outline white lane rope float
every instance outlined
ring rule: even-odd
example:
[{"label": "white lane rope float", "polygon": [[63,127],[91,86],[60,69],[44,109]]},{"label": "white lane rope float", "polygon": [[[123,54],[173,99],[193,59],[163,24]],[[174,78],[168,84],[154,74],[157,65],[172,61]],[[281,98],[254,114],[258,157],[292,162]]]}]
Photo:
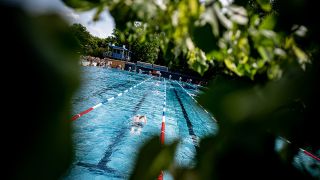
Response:
[{"label": "white lane rope float", "polygon": [[123,95],[124,94],[140,85],[145,82],[151,79],[153,77],[151,77],[147,79],[127,89],[120,93],[119,93],[113,97],[109,98],[104,101],[103,101],[100,103],[96,104],[96,105],[91,107],[86,110],[79,113],[75,115],[71,118],[72,121],[76,120],[82,116],[101,106],[106,103],[110,102],[116,98]]}]

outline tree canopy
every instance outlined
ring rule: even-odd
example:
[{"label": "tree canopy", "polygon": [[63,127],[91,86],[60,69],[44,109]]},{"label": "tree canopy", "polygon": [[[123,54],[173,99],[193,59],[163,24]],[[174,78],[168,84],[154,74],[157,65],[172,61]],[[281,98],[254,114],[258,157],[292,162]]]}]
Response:
[{"label": "tree canopy", "polygon": [[89,55],[98,57],[102,57],[103,53],[103,52],[107,51],[107,49],[108,43],[114,41],[112,37],[104,38],[99,38],[94,36],[90,34],[84,26],[80,24],[72,24],[70,27],[70,32],[72,33],[79,44],[80,46],[80,53],[84,55]]},{"label": "tree canopy", "polygon": [[[86,9],[97,8],[97,18],[102,10],[107,7],[115,19],[117,27],[121,32],[128,35],[128,41],[139,39],[143,41],[148,41],[155,32],[161,34],[160,43],[163,52],[167,52],[166,49],[172,47],[170,50],[177,58],[181,53],[187,55],[190,67],[202,74],[208,69],[208,65],[213,61],[224,65],[227,72],[253,79],[258,74],[262,74],[266,73],[271,80],[280,77],[283,69],[279,66],[287,59],[296,59],[303,69],[307,63],[310,63],[310,57],[296,42],[297,38],[305,36],[304,25],[300,23],[293,27],[294,23],[291,23],[292,31],[286,31],[278,21],[279,13],[283,7],[278,1],[265,1],[261,0],[257,1],[237,1],[233,4],[225,6],[218,1],[206,1],[201,4],[198,0],[168,1],[128,1],[107,1],[109,2],[75,1],[65,0],[66,4],[76,9],[82,10]],[[134,24],[137,21],[143,24],[144,31],[137,31]],[[277,6],[278,11],[274,10],[273,6]]]},{"label": "tree canopy", "polygon": [[85,55],[89,55],[93,56],[102,57],[103,53],[104,52],[108,51],[108,44],[114,44],[119,46],[126,45],[132,53],[132,61],[141,61],[145,62],[154,63],[158,58],[160,44],[159,43],[159,37],[156,35],[148,41],[134,40],[136,41],[128,41],[126,37],[122,37],[120,30],[114,29],[112,35],[105,38],[100,38],[92,36],[83,25],[79,24],[73,24],[70,28],[71,33],[75,36],[81,48],[81,53]]}]

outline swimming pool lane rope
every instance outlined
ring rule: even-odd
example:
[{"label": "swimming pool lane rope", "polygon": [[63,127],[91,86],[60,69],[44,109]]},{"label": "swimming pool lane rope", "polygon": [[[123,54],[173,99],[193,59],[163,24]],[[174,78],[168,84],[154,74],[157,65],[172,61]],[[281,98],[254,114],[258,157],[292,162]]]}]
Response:
[{"label": "swimming pool lane rope", "polygon": [[[204,111],[210,115],[212,119],[216,122],[218,122],[212,117],[214,116],[211,116],[212,115],[198,103],[197,100],[194,99],[191,95],[191,94],[186,91],[185,88],[182,87],[180,83],[176,81],[177,84],[191,97]],[[319,162],[320,162],[320,158],[319,157],[304,149],[300,148],[298,149],[303,152],[303,153]],[[289,143],[291,142],[285,139],[286,142]],[[283,137],[282,139],[284,139]]]},{"label": "swimming pool lane rope", "polygon": [[319,162],[320,162],[320,158],[310,152],[306,151],[305,149],[299,148],[299,151],[300,149],[303,153],[312,158]]},{"label": "swimming pool lane rope", "polygon": [[[308,151],[304,149],[300,148],[298,149],[306,155],[310,157],[319,162],[320,162],[320,158],[316,155],[315,155]],[[285,138],[280,136],[280,140],[281,139],[285,142],[289,144],[291,144],[291,141],[290,141]]]},{"label": "swimming pool lane rope", "polygon": [[123,95],[124,94],[140,85],[147,81],[151,79],[153,77],[151,77],[127,89],[120,93],[119,93],[113,97],[107,99],[96,105],[89,108],[88,109],[73,116],[71,119],[73,121],[77,120],[79,118],[84,115],[101,106],[106,103],[110,102],[116,98]]},{"label": "swimming pool lane rope", "polygon": [[164,144],[165,136],[165,120],[166,104],[166,83],[164,78],[164,83],[165,87],[164,85],[165,88],[164,93],[165,91],[164,96],[163,108],[162,117],[161,131],[160,138],[161,144]]},{"label": "swimming pool lane rope", "polygon": [[95,91],[87,96],[83,97],[79,97],[74,99],[73,101],[76,102],[81,102],[85,100],[87,100],[92,97],[98,95],[102,96],[101,95],[102,93],[106,93],[108,91],[112,90],[116,88],[122,87],[126,85],[131,81],[129,80],[127,81],[123,82],[125,83],[113,84],[109,87],[103,88],[99,90]]},{"label": "swimming pool lane rope", "polygon": [[[116,132],[115,136],[111,140],[106,149],[103,156],[99,161],[98,163],[94,163],[86,162],[79,161],[76,165],[84,167],[89,169],[89,171],[103,171],[104,173],[108,173],[112,174],[112,176],[117,178],[126,179],[128,178],[127,175],[120,171],[111,167],[110,167],[109,163],[111,160],[113,153],[117,151],[119,144],[123,143],[124,138],[126,137],[126,133],[128,132],[128,127],[124,125],[120,129],[120,130]],[[148,90],[147,92],[143,94],[141,99],[139,101],[134,107],[132,113],[132,115],[136,115],[137,113],[141,108],[147,97],[150,94]]]},{"label": "swimming pool lane rope", "polygon": [[[112,90],[116,88],[122,87],[126,85],[132,81],[131,78],[134,75],[130,75],[129,78],[129,80],[127,80],[124,82],[116,83],[112,84],[108,87],[97,90],[93,92],[87,96],[83,97],[80,97],[74,98],[73,102],[77,103],[79,102],[83,102],[81,101],[87,100],[93,96],[100,95],[101,97],[101,94],[106,92],[110,90]],[[94,80],[96,80],[95,78]]]},{"label": "swimming pool lane rope", "polygon": [[180,83],[176,81],[177,84],[191,97],[204,111],[216,122],[218,121],[203,107],[199,102],[198,104],[198,101],[194,98],[193,97],[188,91],[187,93],[187,91]]},{"label": "swimming pool lane rope", "polygon": [[[163,105],[162,120],[161,126],[160,139],[161,144],[164,144],[165,140],[165,120],[166,104],[166,82],[164,77],[164,98]],[[163,171],[161,171],[159,176],[158,176],[157,180],[163,180]]]}]

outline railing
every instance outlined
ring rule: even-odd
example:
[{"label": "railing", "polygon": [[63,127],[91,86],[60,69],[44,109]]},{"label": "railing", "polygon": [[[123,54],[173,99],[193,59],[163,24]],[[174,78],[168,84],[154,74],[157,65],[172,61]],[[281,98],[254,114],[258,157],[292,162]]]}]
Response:
[{"label": "railing", "polygon": [[145,68],[156,70],[161,71],[168,72],[168,67],[164,66],[157,65],[149,63],[141,62],[142,61],[137,61],[137,66],[139,66]]},{"label": "railing", "polygon": [[157,65],[153,64],[153,69],[156,70],[167,72],[168,72],[168,67],[164,66]]},{"label": "railing", "polygon": [[131,60],[131,57],[127,55],[124,55],[120,53],[119,55],[119,53],[115,53],[110,51],[111,52],[104,52],[103,55],[105,57],[113,58],[118,59],[129,61]]}]

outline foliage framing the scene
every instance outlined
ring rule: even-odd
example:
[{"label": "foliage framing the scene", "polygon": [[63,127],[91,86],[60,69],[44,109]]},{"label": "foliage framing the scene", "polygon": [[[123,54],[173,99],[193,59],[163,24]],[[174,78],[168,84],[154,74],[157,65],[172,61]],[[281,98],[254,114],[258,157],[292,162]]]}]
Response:
[{"label": "foliage framing the scene", "polygon": [[[205,72],[210,64],[221,67],[229,77],[218,77],[211,86],[209,91],[200,99],[203,105],[211,111],[219,123],[219,131],[217,135],[203,140],[200,146],[196,167],[189,169],[182,169],[178,167],[168,167],[176,179],[231,179],[234,173],[240,178],[253,179],[298,178],[302,179],[311,178],[306,170],[298,171],[292,164],[293,157],[298,151],[299,146],[315,151],[319,150],[319,142],[316,137],[320,137],[317,129],[316,110],[319,89],[315,86],[316,78],[319,74],[318,54],[319,44],[319,28],[313,25],[316,20],[314,2],[298,0],[293,2],[287,0],[279,1],[252,0],[248,1],[237,0],[232,4],[225,5],[218,1],[207,1],[189,0],[174,1],[164,0],[155,1],[143,0],[94,1],[84,0],[63,0],[67,5],[78,10],[87,10],[95,8],[97,12],[94,19],[98,21],[100,12],[108,9],[115,20],[117,28],[123,33],[122,37],[130,41],[149,42],[151,35],[158,34],[161,50],[174,55],[172,61],[176,60],[181,54],[187,58],[189,66],[201,74]],[[293,141],[278,153],[274,149],[275,139],[280,136]],[[132,179],[140,179],[134,175],[141,173],[134,173]],[[142,30],[137,30],[137,22]]]},{"label": "foliage framing the scene", "polygon": [[[299,23],[291,33],[276,30],[278,12],[271,8],[269,1],[248,1],[249,3],[243,6],[235,4],[224,6],[218,1],[200,3],[198,0],[166,1],[148,1],[144,0],[132,1],[101,1],[71,0],[65,0],[66,4],[78,10],[87,10],[92,8],[96,8],[97,12],[94,18],[98,19],[100,12],[106,8],[110,11],[116,22],[116,26],[124,35],[128,41],[133,41],[138,38],[142,42],[149,41],[156,32],[160,37],[160,45],[163,51],[167,53],[166,48],[171,48],[169,52],[173,53],[177,59],[180,53],[187,55],[191,67],[202,75],[207,69],[209,64],[215,61],[215,63],[221,63],[226,67],[227,73],[233,73],[239,76],[244,76],[254,79],[256,74],[262,74],[266,73],[270,79],[275,79],[281,77],[282,71],[281,64],[288,59],[296,59],[299,63],[301,68],[305,68],[306,63],[310,63],[310,58],[307,53],[298,46],[296,42],[296,37],[305,35],[306,28]],[[143,27],[143,31],[137,31],[137,22]],[[174,46],[167,46],[172,43]],[[242,1],[237,4],[243,4]]]}]

